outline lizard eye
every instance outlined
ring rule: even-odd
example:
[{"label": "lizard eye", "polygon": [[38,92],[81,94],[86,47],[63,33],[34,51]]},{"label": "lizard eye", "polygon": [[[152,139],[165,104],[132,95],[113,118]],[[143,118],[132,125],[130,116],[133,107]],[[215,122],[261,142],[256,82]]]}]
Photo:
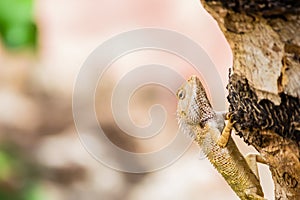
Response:
[{"label": "lizard eye", "polygon": [[183,99],[185,98],[185,91],[186,90],[180,89],[177,94],[177,97],[182,100]]}]

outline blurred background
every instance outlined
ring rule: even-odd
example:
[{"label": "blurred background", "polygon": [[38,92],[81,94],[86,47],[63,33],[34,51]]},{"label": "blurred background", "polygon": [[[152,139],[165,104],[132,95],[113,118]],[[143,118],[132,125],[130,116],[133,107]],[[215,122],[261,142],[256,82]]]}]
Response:
[{"label": "blurred background", "polygon": [[[96,199],[113,200],[123,199],[128,200],[169,199],[238,199],[223,179],[201,155],[197,145],[193,144],[181,158],[171,165],[155,172],[142,174],[133,174],[120,172],[103,165],[92,157],[83,147],[75,129],[72,113],[72,93],[77,74],[90,53],[103,42],[113,36],[122,32],[145,27],[153,27],[173,30],[185,35],[197,42],[207,53],[217,68],[225,89],[228,72],[232,57],[228,44],[214,21],[206,12],[197,0],[141,0],[102,0],[96,1],[74,0],[0,0],[0,169],[0,200],[45,200],[49,199],[66,200]],[[166,123],[159,135],[147,141],[135,140],[127,136],[115,125],[108,103],[115,82],[134,66],[152,63],[163,63],[176,69],[186,78],[195,72],[193,68],[179,58],[164,52],[143,51],[126,55],[115,62],[96,95],[96,105],[97,115],[102,116],[100,122],[108,137],[119,147],[131,152],[147,152],[156,150],[171,140],[178,128],[175,114],[176,110],[176,99],[174,95],[160,87],[144,87],[134,95],[130,103],[129,111],[134,122],[141,125],[149,123],[148,108],[155,103],[163,104],[167,110]],[[259,167],[265,193],[268,199],[273,198],[273,184],[266,166]],[[235,137],[243,153],[256,152]],[[224,104],[225,100],[221,99],[213,102]]]}]

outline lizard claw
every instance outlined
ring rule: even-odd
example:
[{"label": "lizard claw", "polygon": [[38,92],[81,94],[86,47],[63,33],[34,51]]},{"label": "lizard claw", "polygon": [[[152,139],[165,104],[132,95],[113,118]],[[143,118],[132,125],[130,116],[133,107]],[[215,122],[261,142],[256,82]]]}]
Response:
[{"label": "lizard claw", "polygon": [[227,112],[225,115],[225,120],[232,120],[232,118],[233,112]]}]

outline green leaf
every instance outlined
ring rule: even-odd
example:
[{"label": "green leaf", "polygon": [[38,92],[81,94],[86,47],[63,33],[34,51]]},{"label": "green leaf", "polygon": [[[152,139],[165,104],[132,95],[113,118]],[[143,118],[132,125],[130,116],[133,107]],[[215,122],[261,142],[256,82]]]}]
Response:
[{"label": "green leaf", "polygon": [[3,43],[9,48],[35,47],[37,42],[37,27],[33,16],[34,12],[34,5],[33,0],[0,0],[0,33],[2,37]]}]

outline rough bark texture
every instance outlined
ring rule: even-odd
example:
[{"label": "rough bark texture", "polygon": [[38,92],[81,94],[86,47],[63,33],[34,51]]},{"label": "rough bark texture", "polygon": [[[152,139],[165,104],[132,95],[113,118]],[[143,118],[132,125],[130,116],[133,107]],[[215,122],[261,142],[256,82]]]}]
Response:
[{"label": "rough bark texture", "polygon": [[256,148],[269,164],[275,187],[275,199],[300,199],[300,14],[300,2],[291,0],[250,0],[246,1],[240,0],[218,1],[202,0],[203,6],[216,20],[230,45],[233,53],[233,73],[229,77],[229,83],[227,87],[229,91],[228,100],[230,104],[229,109],[233,114],[236,132],[249,144]]}]

